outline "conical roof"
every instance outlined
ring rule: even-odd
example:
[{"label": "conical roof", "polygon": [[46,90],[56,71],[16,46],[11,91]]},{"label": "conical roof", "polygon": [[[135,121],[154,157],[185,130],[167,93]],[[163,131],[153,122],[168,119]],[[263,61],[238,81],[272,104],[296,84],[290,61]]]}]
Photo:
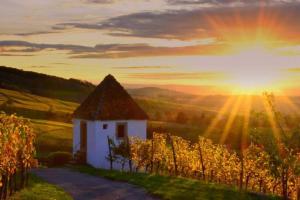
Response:
[{"label": "conical roof", "polygon": [[95,89],[76,110],[73,114],[74,119],[75,118],[91,120],[144,120],[149,119],[147,115],[138,105],[121,85],[112,75],[107,75],[104,79]]}]

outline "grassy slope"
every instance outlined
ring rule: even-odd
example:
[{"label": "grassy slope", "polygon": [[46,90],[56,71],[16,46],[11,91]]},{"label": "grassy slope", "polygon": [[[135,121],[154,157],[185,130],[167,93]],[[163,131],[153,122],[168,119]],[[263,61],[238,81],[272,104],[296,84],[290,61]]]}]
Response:
[{"label": "grassy slope", "polygon": [[58,99],[53,99],[39,96],[30,94],[28,93],[20,92],[12,90],[0,89],[0,104],[6,104],[6,106],[13,107],[21,109],[35,110],[48,112],[49,111],[56,113],[71,113],[78,105],[79,104],[67,101],[63,101]]},{"label": "grassy slope", "polygon": [[44,181],[36,176],[31,174],[30,177],[29,182],[29,186],[26,188],[14,194],[10,199],[13,200],[72,200],[73,198],[68,194],[64,192],[64,190],[54,185],[48,183]]},{"label": "grassy slope", "polygon": [[230,188],[227,186],[209,183],[191,179],[155,175],[140,173],[135,173],[133,174],[124,172],[104,170],[100,169],[95,169],[91,167],[85,166],[71,168],[83,173],[91,174],[91,175],[104,177],[109,179],[128,182],[135,185],[145,188],[149,193],[160,197],[164,199],[181,200],[181,199],[198,200],[203,200],[212,199],[216,200],[220,199],[233,200],[239,199],[240,200],[276,199],[275,197],[266,196],[262,196],[257,194],[241,192],[241,193],[235,188]]},{"label": "grassy slope", "polygon": [[50,152],[61,151],[66,151],[71,152],[72,146],[72,124],[60,122],[51,121],[43,120],[31,120],[35,133],[36,131],[37,137],[36,146],[38,157],[43,157],[47,156]]},{"label": "grassy slope", "polygon": [[80,102],[96,87],[92,84],[87,82],[74,79],[66,79],[54,76],[28,71],[8,67],[0,66],[0,84],[1,88],[5,88],[11,90],[16,90],[47,97],[70,101]]}]

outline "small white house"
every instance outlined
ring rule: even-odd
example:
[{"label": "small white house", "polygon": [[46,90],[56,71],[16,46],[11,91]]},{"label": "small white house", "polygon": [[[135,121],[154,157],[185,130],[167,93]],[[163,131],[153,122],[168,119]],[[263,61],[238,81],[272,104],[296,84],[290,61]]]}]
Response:
[{"label": "small white house", "polygon": [[[142,110],[121,85],[117,81],[112,75],[108,75],[76,110],[73,115],[73,154],[76,155],[78,153],[84,154],[84,159],[86,163],[94,166],[92,167],[110,169],[110,163],[107,158],[109,154],[109,150],[107,136],[113,140],[117,144],[119,143],[127,137],[136,136],[142,139],[146,139],[147,120],[148,118],[147,114]],[[121,164],[114,163],[114,168],[121,168]]]}]

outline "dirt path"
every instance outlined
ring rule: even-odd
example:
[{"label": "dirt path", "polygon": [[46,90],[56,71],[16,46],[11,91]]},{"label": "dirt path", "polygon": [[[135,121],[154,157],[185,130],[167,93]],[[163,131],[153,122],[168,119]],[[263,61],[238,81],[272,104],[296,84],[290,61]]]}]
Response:
[{"label": "dirt path", "polygon": [[49,168],[45,169],[36,169],[31,172],[42,178],[50,183],[57,185],[63,188],[67,192],[76,200],[157,200],[157,198],[152,197],[144,190],[133,185],[127,183],[114,181],[77,172],[62,168]]}]

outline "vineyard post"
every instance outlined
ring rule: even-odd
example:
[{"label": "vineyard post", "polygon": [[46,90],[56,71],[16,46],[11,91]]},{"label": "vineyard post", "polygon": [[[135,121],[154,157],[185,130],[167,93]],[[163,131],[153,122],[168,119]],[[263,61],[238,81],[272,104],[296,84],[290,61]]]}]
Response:
[{"label": "vineyard post", "polygon": [[25,171],[24,166],[25,165],[21,164],[21,170],[20,174],[21,172],[21,177],[20,188],[23,189],[25,185]]},{"label": "vineyard post", "polygon": [[153,169],[154,161],[153,162],[154,156],[154,138],[152,135],[151,144],[151,173],[153,173]]},{"label": "vineyard post", "polygon": [[281,178],[282,188],[282,195],[284,200],[288,200],[288,177],[287,179],[288,173],[288,169],[287,171],[284,167],[282,170]]},{"label": "vineyard post", "polygon": [[10,175],[9,178],[9,195],[10,197],[13,193],[13,175]]},{"label": "vineyard post", "polygon": [[174,165],[175,174],[177,177],[178,173],[177,166],[176,158],[176,154],[174,145],[173,140],[170,134],[168,132],[168,138],[169,138],[172,150]]},{"label": "vineyard post", "polygon": [[298,176],[296,182],[296,187],[297,185],[296,191],[297,189],[296,194],[296,200],[300,200],[300,176]]},{"label": "vineyard post", "polygon": [[132,171],[132,161],[131,152],[130,141],[128,135],[126,137],[126,144],[127,150],[129,161],[129,167],[131,173]]},{"label": "vineyard post", "polygon": [[1,173],[0,175],[0,200],[2,199],[3,185],[3,177]]},{"label": "vineyard post", "polygon": [[26,167],[25,170],[25,185],[27,188],[29,179],[28,167]]},{"label": "vineyard post", "polygon": [[4,188],[3,177],[4,176],[0,175],[1,179],[0,180],[1,180],[0,193],[0,200],[2,200],[3,190]]},{"label": "vineyard post", "polygon": [[205,169],[203,159],[202,151],[201,146],[199,141],[199,147],[198,151],[199,149],[200,159],[201,165],[203,177],[203,180],[205,180]]},{"label": "vineyard post", "polygon": [[242,151],[241,154],[241,167],[240,171],[239,184],[239,190],[241,191],[243,188],[243,183],[244,169],[244,160],[243,149],[240,151]]},{"label": "vineyard post", "polygon": [[7,198],[7,175],[5,175],[3,179],[3,186],[2,190],[3,188],[2,194],[2,198],[5,199]]},{"label": "vineyard post", "polygon": [[114,169],[113,168],[113,161],[111,149],[111,144],[109,136],[107,136],[107,139],[109,151],[109,156],[110,166],[110,170]]},{"label": "vineyard post", "polygon": [[18,190],[17,185],[17,172],[18,174],[17,169],[13,176],[14,187],[14,191],[17,191]]}]

